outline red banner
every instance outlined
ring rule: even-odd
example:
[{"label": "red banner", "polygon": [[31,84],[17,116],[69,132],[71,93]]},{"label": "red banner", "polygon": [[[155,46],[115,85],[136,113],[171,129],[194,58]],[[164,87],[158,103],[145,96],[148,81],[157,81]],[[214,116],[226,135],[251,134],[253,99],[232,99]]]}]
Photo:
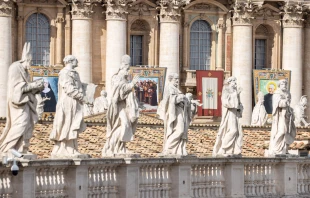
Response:
[{"label": "red banner", "polygon": [[223,84],[224,76],[224,72],[222,71],[204,70],[197,70],[196,73],[197,96],[197,97],[200,101],[201,104],[202,102],[202,106],[198,108],[198,116],[211,116],[220,117],[221,115],[221,99]]}]

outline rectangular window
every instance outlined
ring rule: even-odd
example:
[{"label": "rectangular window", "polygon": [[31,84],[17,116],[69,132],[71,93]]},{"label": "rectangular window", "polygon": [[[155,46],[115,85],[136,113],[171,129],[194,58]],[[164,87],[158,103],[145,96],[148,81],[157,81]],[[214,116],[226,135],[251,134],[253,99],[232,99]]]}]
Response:
[{"label": "rectangular window", "polygon": [[139,65],[143,65],[143,52],[142,54],[143,48],[143,36],[141,35],[131,35],[130,40],[130,46],[131,64],[133,66]]},{"label": "rectangular window", "polygon": [[260,69],[267,68],[266,63],[266,39],[255,39],[255,69]]}]

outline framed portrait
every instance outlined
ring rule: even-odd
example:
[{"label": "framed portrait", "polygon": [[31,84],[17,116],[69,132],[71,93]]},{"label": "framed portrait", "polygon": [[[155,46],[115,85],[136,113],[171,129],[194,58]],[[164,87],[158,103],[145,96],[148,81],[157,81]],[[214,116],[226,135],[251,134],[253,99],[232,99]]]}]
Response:
[{"label": "framed portrait", "polygon": [[42,98],[47,98],[49,99],[44,101],[44,109],[43,118],[54,114],[56,110],[56,106],[58,99],[58,75],[61,69],[61,68],[50,67],[32,66],[30,69],[30,74],[31,78],[34,82],[36,80],[43,79],[44,81],[44,88],[41,93],[40,92]]},{"label": "framed portrait", "polygon": [[164,89],[166,73],[166,68],[162,68],[136,67],[130,67],[130,72],[129,77],[130,81],[134,76],[139,75],[140,79],[138,83],[137,81],[137,86],[135,86],[135,94],[139,102],[139,106],[140,106],[143,112],[147,112],[154,113],[157,111],[158,103],[162,100]]},{"label": "framed portrait", "polygon": [[256,105],[257,99],[257,94],[261,91],[264,95],[264,105],[266,110],[268,114],[272,114],[272,99],[273,93],[277,90],[278,86],[278,81],[282,79],[287,79],[288,81],[288,89],[290,89],[290,85],[291,71],[287,70],[280,70],[276,71],[272,70],[253,70],[253,78],[254,82],[253,83],[254,87],[254,91],[255,103]]}]

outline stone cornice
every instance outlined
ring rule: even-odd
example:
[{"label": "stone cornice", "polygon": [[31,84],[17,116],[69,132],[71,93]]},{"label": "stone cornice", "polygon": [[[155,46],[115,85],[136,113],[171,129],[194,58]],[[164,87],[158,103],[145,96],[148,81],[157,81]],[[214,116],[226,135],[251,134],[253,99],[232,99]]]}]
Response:
[{"label": "stone cornice", "polygon": [[182,7],[190,3],[190,0],[177,0],[179,1],[173,0],[158,0],[156,4],[160,7],[157,9],[160,9],[160,22],[179,22],[181,16],[180,12]]},{"label": "stone cornice", "polygon": [[252,22],[254,18],[254,14],[257,10],[259,7],[259,5],[255,4],[250,1],[244,2],[237,2],[237,1],[232,5],[233,11],[232,9],[233,15],[233,25],[252,25]]},{"label": "stone cornice", "polygon": [[106,12],[105,10],[106,16],[106,20],[127,20],[128,8],[131,4],[129,4],[136,1],[137,0],[105,0]]},{"label": "stone cornice", "polygon": [[71,4],[72,8],[71,12],[72,14],[72,19],[91,19],[92,17],[93,12],[94,14],[93,7],[98,1],[94,0],[73,0]]},{"label": "stone cornice", "polygon": [[12,16],[12,12],[13,2],[12,0],[0,0],[0,16],[3,17],[8,17]]},{"label": "stone cornice", "polygon": [[305,8],[307,7],[300,2],[294,2],[292,3],[285,3],[280,9],[282,10],[281,14],[283,15],[282,22],[282,24],[284,28],[289,27],[303,27],[303,21],[304,21],[303,17],[305,13]]}]

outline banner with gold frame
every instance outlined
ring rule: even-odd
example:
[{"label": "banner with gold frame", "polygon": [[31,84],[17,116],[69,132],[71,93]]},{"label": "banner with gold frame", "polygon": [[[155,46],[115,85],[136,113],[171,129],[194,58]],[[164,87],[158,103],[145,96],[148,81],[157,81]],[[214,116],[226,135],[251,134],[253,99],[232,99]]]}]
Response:
[{"label": "banner with gold frame", "polygon": [[60,71],[63,68],[53,67],[33,66],[32,66],[29,71],[31,79],[32,80],[37,80],[43,78],[44,82],[44,89],[41,93],[42,98],[47,97],[51,99],[45,101],[44,104],[44,111],[43,118],[48,118],[46,117],[51,116],[55,113],[56,109],[56,105],[58,100],[58,75]]},{"label": "banner with gold frame", "polygon": [[278,87],[277,82],[282,79],[287,79],[288,81],[288,89],[290,89],[291,71],[287,70],[253,70],[253,81],[254,89],[255,105],[257,101],[257,95],[260,91],[264,94],[264,105],[266,110],[268,114],[272,114],[272,96],[274,92]]},{"label": "banner with gold frame", "polygon": [[160,67],[153,68],[147,67],[137,67],[132,66],[130,69],[129,79],[132,80],[135,75],[139,75],[140,76],[140,80],[135,88],[135,93],[138,99],[139,103],[143,110],[141,111],[146,112],[156,112],[159,102],[162,100],[164,89],[166,74],[166,68]]}]

